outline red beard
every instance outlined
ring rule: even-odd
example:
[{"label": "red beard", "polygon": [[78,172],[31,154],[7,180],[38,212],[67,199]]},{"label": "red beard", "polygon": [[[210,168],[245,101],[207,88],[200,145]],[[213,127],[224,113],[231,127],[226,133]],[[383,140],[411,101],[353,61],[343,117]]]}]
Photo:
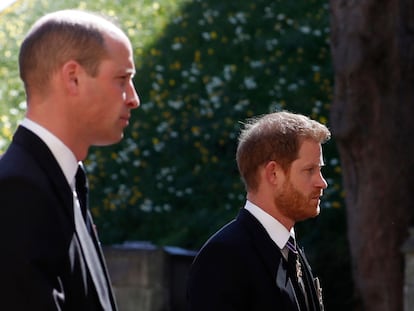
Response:
[{"label": "red beard", "polygon": [[320,210],[319,205],[319,200],[315,200],[315,198],[320,196],[320,191],[313,193],[308,197],[304,195],[295,188],[292,184],[288,178],[284,184],[281,192],[275,198],[275,204],[281,213],[287,217],[295,222],[304,220],[310,218],[316,217],[319,213]]}]

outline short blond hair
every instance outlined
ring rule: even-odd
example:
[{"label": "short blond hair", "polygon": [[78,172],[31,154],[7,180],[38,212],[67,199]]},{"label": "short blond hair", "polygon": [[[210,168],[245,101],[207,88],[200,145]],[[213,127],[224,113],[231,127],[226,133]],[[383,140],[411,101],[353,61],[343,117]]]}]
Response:
[{"label": "short blond hair", "polygon": [[20,49],[19,60],[20,77],[24,83],[27,92],[35,88],[40,90],[48,85],[51,76],[66,62],[70,60],[74,60],[84,67],[88,74],[96,77],[101,61],[108,55],[105,44],[105,33],[112,31],[122,32],[115,24],[102,16],[93,13],[77,10],[63,10],[48,14],[39,19],[32,27],[23,41]]}]

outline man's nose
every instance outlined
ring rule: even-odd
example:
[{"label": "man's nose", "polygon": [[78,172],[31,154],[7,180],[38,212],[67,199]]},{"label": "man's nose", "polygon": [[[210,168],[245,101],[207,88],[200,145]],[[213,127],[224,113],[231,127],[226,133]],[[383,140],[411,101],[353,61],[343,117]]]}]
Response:
[{"label": "man's nose", "polygon": [[133,84],[132,82],[130,85],[130,91],[128,92],[127,93],[126,103],[129,108],[132,109],[138,108],[140,105],[140,99],[137,93]]},{"label": "man's nose", "polygon": [[322,189],[326,189],[328,186],[327,182],[323,176],[321,172],[320,174],[319,185]]}]

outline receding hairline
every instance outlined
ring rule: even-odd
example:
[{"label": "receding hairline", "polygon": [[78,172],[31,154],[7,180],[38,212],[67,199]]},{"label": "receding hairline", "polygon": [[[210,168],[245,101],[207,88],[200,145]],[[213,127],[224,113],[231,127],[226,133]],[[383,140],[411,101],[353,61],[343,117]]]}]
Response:
[{"label": "receding hairline", "polygon": [[[49,13],[38,19],[33,25],[26,35],[21,47],[19,54],[19,66],[21,77],[27,89],[41,85],[46,83],[36,83],[33,77],[36,79],[36,67],[32,67],[31,64],[41,64],[39,56],[35,62],[27,61],[31,51],[34,52],[35,47],[41,47],[45,48],[45,43],[34,43],[40,38],[46,37],[53,38],[53,33],[58,36],[61,28],[64,33],[72,29],[83,29],[93,35],[95,33],[96,43],[102,47],[101,53],[96,54],[96,62],[91,62],[91,57],[86,58],[90,64],[97,63],[105,57],[108,52],[107,47],[108,40],[115,39],[124,40],[130,44],[129,39],[113,18],[94,12],[72,9],[62,10]],[[64,61],[65,51],[69,51],[67,55],[72,53],[76,54],[76,48],[72,49],[70,48],[63,50],[63,55],[54,59]],[[44,73],[46,68],[52,69],[45,72],[51,74],[58,64],[53,62],[43,67]],[[84,54],[77,54],[85,56],[92,55],[87,52]],[[46,54],[44,51],[37,54],[38,48],[36,55]],[[60,55],[52,52],[52,55]],[[47,78],[44,78],[44,82],[46,82]],[[87,67],[88,70],[93,67]],[[54,49],[55,53],[58,50]]]},{"label": "receding hairline", "polygon": [[45,23],[49,21],[61,22],[78,24],[81,23],[87,25],[101,26],[103,29],[116,31],[120,33],[123,33],[115,19],[109,16],[95,12],[77,9],[67,9],[53,12],[46,14],[37,20],[33,26],[32,29]]}]

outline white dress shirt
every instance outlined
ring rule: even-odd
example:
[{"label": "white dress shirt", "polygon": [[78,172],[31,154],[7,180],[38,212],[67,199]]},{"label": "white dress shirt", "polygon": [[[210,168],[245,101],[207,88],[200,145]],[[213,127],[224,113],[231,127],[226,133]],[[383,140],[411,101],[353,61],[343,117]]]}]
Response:
[{"label": "white dress shirt", "polygon": [[274,218],[259,207],[251,202],[247,200],[244,208],[252,214],[263,226],[270,237],[281,250],[284,248],[290,236],[295,237],[294,227],[292,227],[291,231],[288,231],[287,228],[282,225],[278,220]]}]

